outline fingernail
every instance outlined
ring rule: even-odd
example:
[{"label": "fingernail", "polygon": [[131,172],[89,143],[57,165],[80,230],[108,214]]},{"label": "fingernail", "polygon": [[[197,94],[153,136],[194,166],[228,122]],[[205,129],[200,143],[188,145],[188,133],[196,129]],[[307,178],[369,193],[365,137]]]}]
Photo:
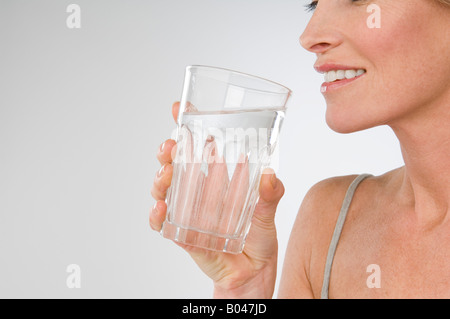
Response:
[{"label": "fingernail", "polygon": [[165,143],[166,145],[165,141],[160,147],[159,151],[162,153],[164,151]]},{"label": "fingernail", "polygon": [[272,168],[269,167],[264,169],[263,174],[267,174],[268,176],[270,173],[270,182],[273,188],[275,188],[277,184],[277,180],[275,172]]},{"label": "fingernail", "polygon": [[274,172],[271,176],[270,181],[271,183],[273,188],[275,189],[277,184],[277,179],[275,174]]},{"label": "fingernail", "polygon": [[164,172],[165,168],[166,165],[163,165],[158,172],[157,175],[158,178],[162,176]]}]

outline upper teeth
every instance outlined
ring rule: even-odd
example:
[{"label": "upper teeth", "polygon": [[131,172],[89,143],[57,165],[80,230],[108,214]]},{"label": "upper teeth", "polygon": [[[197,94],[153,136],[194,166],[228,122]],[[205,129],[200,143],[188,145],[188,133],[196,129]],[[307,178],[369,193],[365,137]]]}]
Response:
[{"label": "upper teeth", "polygon": [[366,72],[364,69],[360,69],[356,70],[334,70],[327,72],[324,73],[325,82],[332,82],[338,80],[346,79],[350,79],[363,74]]}]

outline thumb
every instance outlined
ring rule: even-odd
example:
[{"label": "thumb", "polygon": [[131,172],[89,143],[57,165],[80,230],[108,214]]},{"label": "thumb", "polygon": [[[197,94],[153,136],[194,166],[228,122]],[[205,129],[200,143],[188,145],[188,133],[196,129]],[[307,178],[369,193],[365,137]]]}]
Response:
[{"label": "thumb", "polygon": [[276,176],[272,169],[267,169],[262,173],[259,189],[259,194],[260,196],[253,215],[252,223],[244,249],[247,255],[260,260],[265,260],[268,258],[276,258],[277,252],[277,239],[275,220],[275,215],[278,203],[284,194],[285,189],[281,181]]},{"label": "thumb", "polygon": [[274,221],[277,206],[280,200],[284,194],[285,190],[283,183],[276,177],[274,170],[270,168],[266,168],[263,173],[261,179],[259,189],[260,198],[255,209],[254,216],[258,221],[265,223],[273,223]]}]

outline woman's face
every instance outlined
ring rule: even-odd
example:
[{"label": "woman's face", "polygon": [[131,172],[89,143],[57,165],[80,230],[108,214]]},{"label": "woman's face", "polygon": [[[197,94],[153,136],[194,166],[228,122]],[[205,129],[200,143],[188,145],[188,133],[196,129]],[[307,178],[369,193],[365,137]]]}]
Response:
[{"label": "woman's face", "polygon": [[[434,106],[450,101],[450,7],[441,4],[434,0],[378,0],[374,1],[360,0],[319,0],[312,17],[300,40],[303,47],[317,55],[315,67],[319,72],[334,70],[339,77],[345,79],[324,84],[321,89],[327,103],[326,119],[329,126],[337,132],[348,133],[384,124],[393,125],[409,117],[422,116]],[[365,70],[362,75],[354,77],[355,73],[351,70]],[[327,75],[329,81],[333,81],[335,76],[332,72]]]}]

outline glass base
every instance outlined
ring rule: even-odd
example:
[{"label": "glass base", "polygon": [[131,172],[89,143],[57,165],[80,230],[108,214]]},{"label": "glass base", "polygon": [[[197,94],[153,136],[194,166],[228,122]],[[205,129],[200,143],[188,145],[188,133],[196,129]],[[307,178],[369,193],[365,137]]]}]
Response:
[{"label": "glass base", "polygon": [[242,253],[245,242],[245,238],[230,238],[202,232],[196,230],[183,228],[172,223],[166,220],[161,231],[163,237],[174,241],[180,243],[210,250],[236,254]]}]

